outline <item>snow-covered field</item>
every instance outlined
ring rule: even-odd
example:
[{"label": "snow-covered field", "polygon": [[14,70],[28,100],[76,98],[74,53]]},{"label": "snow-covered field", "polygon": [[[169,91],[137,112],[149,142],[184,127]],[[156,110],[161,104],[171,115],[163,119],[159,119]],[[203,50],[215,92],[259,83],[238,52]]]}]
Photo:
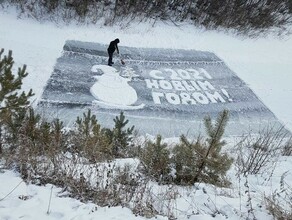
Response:
[{"label": "snow-covered field", "polygon": [[213,52],[218,56],[242,79],[246,82],[255,93],[267,106],[288,128],[292,129],[292,115],[291,111],[292,101],[292,73],[292,64],[291,60],[292,56],[292,37],[290,36],[280,39],[273,36],[257,39],[245,39],[212,31],[205,31],[199,30],[190,25],[184,25],[180,27],[176,27],[158,22],[154,28],[151,24],[134,24],[130,27],[121,29],[118,25],[113,27],[93,26],[77,26],[73,25],[56,27],[53,23],[44,23],[40,24],[33,20],[28,20],[18,19],[14,11],[7,14],[1,12],[0,27],[0,47],[9,50],[13,50],[16,66],[21,66],[27,63],[29,75],[26,80],[24,86],[27,89],[32,88],[35,93],[35,98],[38,100],[41,96],[44,87],[52,72],[57,58],[61,56],[63,46],[66,40],[76,40],[90,42],[96,42],[107,44],[112,40],[118,37],[121,41],[120,46],[163,48],[188,49],[200,50]]},{"label": "snow-covered field", "polygon": [[[190,49],[209,51],[213,52],[217,55],[234,71],[243,79],[263,102],[288,128],[292,131],[292,114],[291,110],[292,104],[292,37],[288,36],[282,39],[273,36],[257,39],[247,39],[213,31],[203,31],[186,24],[178,27],[157,22],[154,28],[151,23],[138,23],[122,29],[118,26],[110,27],[95,25],[82,26],[76,25],[65,26],[61,25],[57,27],[50,23],[42,23],[29,19],[18,19],[15,11],[0,12],[0,48],[4,48],[6,52],[12,49],[16,68],[26,64],[29,75],[25,80],[23,87],[26,90],[32,88],[35,94],[35,105],[40,98],[44,87],[52,72],[57,59],[62,52],[62,48],[66,40],[75,40],[107,44],[112,40],[118,37],[122,46],[161,48]],[[0,174],[0,219],[105,219],[145,219],[133,215],[130,210],[119,207],[110,209],[97,207],[93,204],[85,204],[73,199],[56,197],[60,189],[53,187],[52,194],[52,202],[49,215],[47,212],[51,190],[51,186],[41,187],[21,183],[21,178],[10,170]],[[272,192],[278,187],[281,175],[285,172],[289,171],[286,181],[291,185],[292,181],[291,172],[292,163],[291,158],[282,158],[283,162],[279,163],[271,182],[263,187],[261,178],[253,177],[251,181],[253,196],[258,197]],[[236,194],[232,197],[219,197],[215,205],[223,212],[229,213],[233,210],[240,210],[239,198]],[[259,207],[255,207],[258,219],[273,219]],[[213,219],[210,215],[203,213],[189,217],[191,219]],[[233,212],[231,219],[239,219]],[[216,219],[225,219],[225,216],[216,216]],[[22,196],[28,196],[26,200],[21,200]],[[188,219],[186,215],[178,219]],[[17,187],[10,195],[9,192],[15,187]],[[234,186],[234,195],[236,192],[236,186]],[[167,219],[160,216],[158,219]]]}]

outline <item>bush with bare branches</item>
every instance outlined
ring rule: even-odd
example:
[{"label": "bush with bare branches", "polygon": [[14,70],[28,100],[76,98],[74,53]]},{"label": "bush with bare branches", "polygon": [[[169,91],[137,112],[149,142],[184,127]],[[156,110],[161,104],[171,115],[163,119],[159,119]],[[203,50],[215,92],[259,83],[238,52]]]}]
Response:
[{"label": "bush with bare branches", "polygon": [[274,166],[278,160],[282,153],[284,146],[285,141],[290,133],[283,127],[277,128],[271,127],[260,131],[258,135],[248,135],[242,138],[237,145],[236,150],[238,154],[236,163],[238,168],[238,172],[245,175],[250,174],[259,174],[267,171],[272,171]]},{"label": "bush with bare branches", "polygon": [[292,136],[286,143],[283,148],[283,150],[282,155],[285,156],[292,156]]},{"label": "bush with bare branches", "polygon": [[250,1],[224,0],[219,1],[207,0],[198,0],[194,1],[182,0],[126,0],[122,1],[114,0],[95,0],[91,1],[85,0],[68,0],[64,1],[58,0],[39,1],[35,0],[22,1],[18,0],[3,0],[7,4],[13,4],[19,7],[22,13],[39,20],[50,19],[56,22],[61,19],[67,23],[72,21],[96,23],[99,20],[103,20],[105,25],[119,23],[128,23],[135,19],[140,20],[152,19],[155,23],[156,20],[168,20],[177,23],[185,21],[210,29],[229,29],[237,31],[237,33],[254,35],[277,29],[278,33],[287,32],[287,25],[291,24],[292,20],[292,8],[290,0],[281,0],[277,1],[265,0]]},{"label": "bush with bare branches", "polygon": [[285,181],[285,177],[287,174],[287,172],[281,176],[280,185],[280,191],[276,191],[272,193],[273,194],[269,196],[265,196],[265,199],[266,207],[269,212],[275,219],[279,220],[283,220],[292,219],[292,202],[291,204],[292,198],[292,189],[290,184]]}]

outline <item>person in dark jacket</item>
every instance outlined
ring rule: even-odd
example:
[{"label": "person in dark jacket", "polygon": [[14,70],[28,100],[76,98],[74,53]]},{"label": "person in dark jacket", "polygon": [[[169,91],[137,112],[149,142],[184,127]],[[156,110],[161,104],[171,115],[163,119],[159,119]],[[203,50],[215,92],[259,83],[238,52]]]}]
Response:
[{"label": "person in dark jacket", "polygon": [[112,62],[113,54],[115,51],[116,49],[118,54],[119,54],[118,43],[120,42],[118,38],[116,39],[115,40],[110,42],[108,49],[107,49],[109,57],[108,61],[108,65],[111,66],[113,66],[111,65],[115,63]]}]

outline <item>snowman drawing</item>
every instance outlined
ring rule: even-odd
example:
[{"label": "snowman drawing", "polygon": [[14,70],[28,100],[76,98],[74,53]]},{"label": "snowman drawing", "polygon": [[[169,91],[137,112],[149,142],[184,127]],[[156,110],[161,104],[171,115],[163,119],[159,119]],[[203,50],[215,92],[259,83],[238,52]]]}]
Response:
[{"label": "snowman drawing", "polygon": [[128,78],[121,77],[118,71],[114,67],[106,65],[95,65],[91,67],[91,71],[97,73],[100,69],[104,74],[97,76],[93,76],[97,80],[95,83],[90,89],[91,93],[96,100],[93,101],[93,103],[105,108],[131,109],[140,109],[144,107],[144,104],[134,105],[138,99],[137,94],[135,89],[127,83],[132,79]]}]

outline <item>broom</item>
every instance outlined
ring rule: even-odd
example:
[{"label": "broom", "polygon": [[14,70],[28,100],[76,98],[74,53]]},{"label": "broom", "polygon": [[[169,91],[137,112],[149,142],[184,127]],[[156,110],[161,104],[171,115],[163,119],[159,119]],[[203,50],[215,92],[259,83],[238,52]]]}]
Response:
[{"label": "broom", "polygon": [[119,53],[119,57],[122,65],[125,65],[125,61],[122,59],[120,54]]}]

